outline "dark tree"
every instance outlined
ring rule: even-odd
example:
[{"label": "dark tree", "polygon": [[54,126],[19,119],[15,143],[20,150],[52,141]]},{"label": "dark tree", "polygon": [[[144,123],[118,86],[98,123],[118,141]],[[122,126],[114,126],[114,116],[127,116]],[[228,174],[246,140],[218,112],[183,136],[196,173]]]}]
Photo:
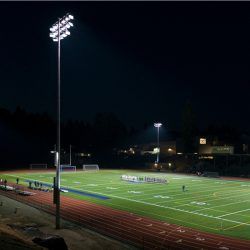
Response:
[{"label": "dark tree", "polygon": [[186,153],[193,153],[195,149],[195,132],[196,134],[195,118],[194,113],[190,102],[187,102],[183,113],[182,128],[182,135],[183,147],[183,151]]}]

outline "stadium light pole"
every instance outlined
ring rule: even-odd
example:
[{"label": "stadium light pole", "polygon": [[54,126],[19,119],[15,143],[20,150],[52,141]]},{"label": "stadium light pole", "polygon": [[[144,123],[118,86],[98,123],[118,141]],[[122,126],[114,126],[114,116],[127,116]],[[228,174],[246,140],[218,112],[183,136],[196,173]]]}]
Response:
[{"label": "stadium light pole", "polygon": [[58,46],[58,72],[57,93],[57,134],[56,155],[56,178],[54,190],[54,194],[56,198],[55,200],[56,206],[56,229],[60,229],[60,150],[61,152],[60,143],[60,130],[61,102],[61,79],[60,75],[61,71],[60,66],[61,61],[60,63],[61,58],[60,54],[61,50],[61,40],[67,37],[70,33],[68,29],[73,26],[72,22],[69,22],[75,18],[71,14],[67,14],[61,18],[58,18],[58,21],[51,26],[49,36],[54,40],[52,41],[57,42]]},{"label": "stadium light pole", "polygon": [[154,127],[158,128],[157,129],[157,146],[158,150],[157,155],[156,164],[160,163],[159,162],[159,155],[160,151],[159,136],[159,132],[160,128],[162,125],[162,123],[154,123]]},{"label": "stadium light pole", "polygon": [[70,167],[71,165],[71,151],[72,145],[70,143]]}]

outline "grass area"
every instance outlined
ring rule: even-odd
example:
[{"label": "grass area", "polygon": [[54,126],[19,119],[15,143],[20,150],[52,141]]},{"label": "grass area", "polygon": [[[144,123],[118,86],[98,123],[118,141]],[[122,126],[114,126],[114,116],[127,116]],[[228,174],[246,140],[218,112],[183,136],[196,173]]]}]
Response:
[{"label": "grass area", "polygon": [[[62,195],[68,195],[79,199],[86,200],[114,208],[131,212],[141,215],[168,222],[195,228],[204,231],[241,238],[250,239],[250,182],[237,181],[233,181],[175,174],[161,173],[152,173],[127,170],[101,170],[97,172],[86,172],[82,171],[74,172],[66,172],[61,174],[61,187],[74,189],[101,195],[107,196],[111,199],[103,200],[97,198],[69,193]],[[1,174],[0,177],[9,181],[15,181],[17,175],[20,179],[21,183],[27,186],[26,180],[35,180],[46,183],[52,183],[55,173],[43,172],[29,172],[25,173]],[[122,174],[138,176],[166,177],[169,184],[143,183],[133,183],[124,181],[120,178]],[[182,192],[182,185],[186,185],[186,191]]]}]

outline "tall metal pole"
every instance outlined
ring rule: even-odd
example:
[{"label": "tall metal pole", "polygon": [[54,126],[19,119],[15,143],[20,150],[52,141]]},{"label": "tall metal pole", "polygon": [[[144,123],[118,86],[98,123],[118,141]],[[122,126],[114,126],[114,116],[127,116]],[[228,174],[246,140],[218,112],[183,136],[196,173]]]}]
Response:
[{"label": "tall metal pole", "polygon": [[60,18],[58,18],[58,84],[57,88],[58,92],[57,105],[57,154],[58,154],[57,158],[57,162],[56,181],[56,193],[57,191],[56,200],[56,229],[60,229],[60,123],[61,103],[61,89],[60,66]]},{"label": "tall metal pole", "polygon": [[71,144],[70,146],[70,167],[71,165]]},{"label": "tall metal pole", "polygon": [[161,127],[157,127],[157,145],[158,149],[157,156],[157,165],[159,162],[159,150],[160,152],[159,143],[159,128]]},{"label": "tall metal pole", "polygon": [[54,202],[56,205],[56,229],[60,229],[60,176],[61,166],[60,162],[61,152],[61,139],[60,137],[61,133],[60,128],[61,120],[60,115],[61,117],[61,86],[60,63],[61,57],[60,52],[61,48],[60,47],[60,40],[70,35],[70,33],[68,29],[74,25],[69,21],[74,19],[73,15],[67,14],[62,18],[58,18],[58,21],[50,28],[50,32],[49,36],[53,39],[54,42],[58,42],[58,72],[57,95],[57,132],[56,155],[56,176],[54,182]]}]

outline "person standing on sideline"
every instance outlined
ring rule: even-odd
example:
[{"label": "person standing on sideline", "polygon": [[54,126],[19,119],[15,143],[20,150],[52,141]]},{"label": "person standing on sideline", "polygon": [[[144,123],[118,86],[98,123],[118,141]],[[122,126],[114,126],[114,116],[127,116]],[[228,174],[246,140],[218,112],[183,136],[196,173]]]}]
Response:
[{"label": "person standing on sideline", "polygon": [[16,183],[18,186],[19,182],[19,178],[16,179]]},{"label": "person standing on sideline", "polygon": [[4,183],[5,189],[7,189],[7,180],[5,178]]},{"label": "person standing on sideline", "polygon": [[182,186],[182,191],[185,192],[185,185]]}]

